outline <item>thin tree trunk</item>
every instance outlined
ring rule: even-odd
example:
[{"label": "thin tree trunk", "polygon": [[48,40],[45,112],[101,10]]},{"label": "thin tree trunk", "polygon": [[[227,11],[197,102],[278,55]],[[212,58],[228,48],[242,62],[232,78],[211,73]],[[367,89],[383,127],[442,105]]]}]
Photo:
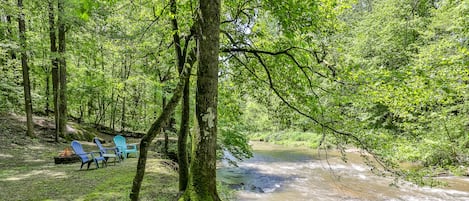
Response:
[{"label": "thin tree trunk", "polygon": [[[179,188],[179,192],[185,192],[189,179],[188,160],[188,156],[187,139],[189,131],[190,111],[190,76],[188,76],[185,81],[183,92],[182,103],[181,120],[180,129],[178,135],[178,145],[177,143],[178,151],[178,155]],[[191,35],[186,38],[186,43],[184,49],[182,48],[181,39],[179,35],[179,31],[178,22],[176,17],[172,18],[173,38],[176,56],[176,59],[179,73],[181,74],[186,63],[187,54],[187,50],[194,30],[191,30]],[[177,16],[177,4],[176,0],[170,0],[170,11],[173,16]],[[191,68],[196,60],[195,50],[191,52],[187,62]],[[188,73],[190,74],[190,68]]]},{"label": "thin tree trunk", "polygon": [[[104,91],[102,94],[101,101],[101,107],[103,108],[102,115],[102,121],[103,121],[102,125],[105,125],[106,123],[106,112],[107,108],[105,98],[106,93],[105,95]],[[103,51],[103,47],[101,46],[100,45],[101,62],[101,69],[103,73],[102,76],[102,80],[105,80],[105,73],[104,75],[105,70],[104,55]]]},{"label": "thin tree trunk", "polygon": [[[126,106],[125,108],[126,102],[126,98],[124,94],[123,98],[122,107],[121,125],[121,132],[125,131],[126,123]],[[125,90],[126,88],[124,83],[124,85],[124,92]]]},{"label": "thin tree trunk", "polygon": [[[182,104],[181,119],[181,123],[179,132],[178,137],[178,161],[179,183],[179,191],[183,192],[186,190],[189,179],[189,168],[188,153],[187,140],[189,133],[190,125],[190,76],[188,76],[185,81],[185,85],[183,91]],[[190,75],[191,73],[191,69],[196,60],[195,49],[192,50],[187,60],[187,62],[191,68],[188,69]]]},{"label": "thin tree trunk", "polygon": [[126,81],[130,75],[130,66],[127,66],[127,58],[124,56],[123,66],[124,68],[122,72],[123,76],[122,79],[124,83],[123,92],[124,93],[123,96],[122,108],[121,125],[121,131],[125,131],[126,125],[126,95],[127,85]]},{"label": "thin tree trunk", "polygon": [[136,174],[134,178],[131,192],[129,197],[133,201],[137,201],[138,199],[141,186],[145,172],[146,163],[149,146],[158,133],[159,134],[161,129],[164,125],[164,123],[168,121],[175,109],[182,95],[182,91],[184,87],[186,78],[184,77],[189,76],[188,73],[183,73],[180,77],[178,84],[173,93],[172,97],[156,121],[152,125],[148,132],[142,139],[140,145],[140,149],[137,167]]},{"label": "thin tree trunk", "polygon": [[60,95],[59,102],[59,111],[60,115],[59,122],[59,132],[61,136],[65,137],[67,133],[66,125],[67,123],[67,100],[66,95],[67,91],[66,80],[66,61],[65,56],[66,46],[65,31],[66,33],[65,26],[65,22],[64,15],[65,17],[64,6],[64,0],[58,0],[58,37],[59,53],[60,57],[59,62],[59,83],[60,81],[59,88],[59,97]]},{"label": "thin tree trunk", "polygon": [[185,81],[183,92],[182,102],[181,123],[179,132],[178,137],[178,163],[179,169],[178,167],[179,177],[179,191],[185,191],[188,183],[189,177],[188,158],[187,139],[189,131],[190,111],[190,77],[188,76]]},{"label": "thin tree trunk", "polygon": [[27,120],[27,136],[33,137],[34,135],[32,117],[32,105],[30,83],[29,72],[29,68],[27,60],[26,47],[26,43],[25,30],[26,32],[25,23],[25,17],[23,11],[23,4],[22,0],[18,0],[18,4],[19,14],[18,18],[19,30],[19,34],[21,49],[21,61],[22,67],[23,83],[24,91],[25,109]]},{"label": "thin tree trunk", "polygon": [[111,112],[110,116],[109,127],[112,128],[113,132],[115,132],[114,127],[115,123],[115,119],[116,109],[114,97],[115,95],[114,88],[112,85],[111,92],[111,99],[112,103],[111,101],[112,107],[111,105],[111,109],[110,113]]},{"label": "thin tree trunk", "polygon": [[[164,124],[161,128],[161,133],[162,133],[164,137],[163,152],[164,156],[167,157],[168,157],[168,145],[169,137],[167,132],[166,131],[167,125],[169,124],[169,120],[165,122],[162,123]],[[167,104],[166,94],[169,93],[165,90],[167,89],[163,89],[162,100],[162,109],[163,111]]]},{"label": "thin tree trunk", "polygon": [[192,149],[190,166],[189,171],[189,181],[186,191],[180,200],[189,200],[220,201],[217,191],[216,184],[216,156],[217,134],[217,108],[218,86],[218,65],[219,49],[220,17],[221,0],[199,0],[199,4],[200,14],[197,20],[198,25],[197,32],[199,62],[197,76],[196,109],[197,131],[192,139]]},{"label": "thin tree trunk", "polygon": [[[45,94],[46,98],[45,109],[45,115],[48,116],[49,116],[50,110],[50,69],[46,64],[46,67],[44,67],[45,73]],[[43,56],[43,57],[45,61],[46,55],[45,50]]]},{"label": "thin tree trunk", "polygon": [[45,102],[45,115],[48,116],[50,111],[50,99],[49,101],[50,97],[50,76],[48,71],[45,79],[46,86],[45,87],[46,104]]},{"label": "thin tree trunk", "polygon": [[84,106],[82,105],[80,105],[79,108],[80,113],[78,121],[79,124],[83,123],[84,115]]},{"label": "thin tree trunk", "polygon": [[55,142],[58,142],[58,137],[60,133],[59,130],[59,117],[60,119],[59,110],[59,97],[58,93],[59,89],[59,75],[57,53],[56,31],[55,22],[54,0],[50,0],[48,1],[49,11],[49,30],[50,44],[51,58],[52,68],[51,72],[52,74],[53,94],[55,125],[56,130],[55,131]]},{"label": "thin tree trunk", "polygon": [[115,133],[116,115],[117,113],[116,109],[117,111],[117,105],[119,100],[119,96],[117,96],[115,101],[113,105],[112,118],[112,126],[111,126],[114,133]]}]

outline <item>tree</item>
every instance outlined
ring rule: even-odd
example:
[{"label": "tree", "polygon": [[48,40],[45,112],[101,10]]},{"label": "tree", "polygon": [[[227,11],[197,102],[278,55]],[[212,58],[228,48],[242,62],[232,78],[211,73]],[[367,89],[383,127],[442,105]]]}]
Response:
[{"label": "tree", "polygon": [[25,105],[25,109],[27,120],[27,135],[31,137],[34,136],[32,116],[32,102],[31,98],[30,79],[29,71],[28,60],[26,49],[26,38],[25,34],[26,30],[25,25],[25,19],[23,11],[23,4],[22,0],[18,0],[19,15],[18,17],[20,45],[21,45],[21,60],[23,80],[24,94]]},{"label": "tree", "polygon": [[59,68],[59,111],[54,111],[59,113],[59,128],[58,128],[60,135],[64,137],[66,136],[67,128],[66,126],[68,117],[67,114],[67,98],[66,94],[67,90],[66,72],[66,60],[65,56],[66,48],[66,44],[65,31],[66,33],[65,21],[64,0],[58,0],[58,38]]},{"label": "tree", "polygon": [[57,3],[58,16],[57,21],[57,27],[55,21],[55,17],[54,0],[48,0],[48,12],[49,16],[48,20],[49,24],[49,34],[51,58],[52,68],[51,72],[52,74],[53,94],[54,108],[55,124],[56,128],[55,133],[55,141],[58,142],[59,136],[65,137],[66,133],[67,111],[66,88],[66,65],[65,52],[66,48],[65,33],[65,18],[64,3],[62,0],[58,0]]},{"label": "tree", "polygon": [[48,0],[48,10],[49,16],[48,20],[49,24],[49,36],[50,44],[51,60],[52,68],[51,72],[52,74],[53,94],[53,98],[55,126],[56,127],[55,134],[55,142],[57,142],[60,135],[60,131],[59,127],[60,127],[59,121],[60,117],[59,108],[59,61],[57,55],[57,41],[55,21],[54,0]]},{"label": "tree", "polygon": [[132,201],[138,201],[141,186],[145,172],[146,163],[149,146],[152,141],[158,133],[160,133],[161,129],[174,111],[182,95],[182,92],[185,84],[186,76],[189,76],[188,71],[184,70],[180,77],[177,87],[173,90],[173,95],[169,101],[166,105],[164,109],[157,119],[152,125],[148,132],[142,139],[140,143],[140,149],[136,175],[134,178],[131,192],[129,196]]},{"label": "tree", "polygon": [[[189,171],[187,140],[188,135],[190,127],[189,123],[190,119],[190,76],[186,76],[182,99],[181,117],[180,128],[178,135],[177,153],[178,157],[178,161],[179,169],[178,167],[179,177],[179,190],[182,192],[186,190],[189,177]],[[176,62],[179,74],[183,74],[184,65],[188,64],[190,67],[188,70],[188,74],[190,75],[193,66],[196,60],[195,49],[187,53],[189,46],[194,34],[194,27],[191,27],[190,33],[187,37],[183,38],[186,44],[183,46],[179,32],[179,27],[177,17],[177,2],[174,0],[170,0],[170,12],[173,17],[171,19],[173,31],[173,36],[174,46],[176,57]],[[165,149],[167,149],[167,145],[165,142]],[[165,141],[167,136],[165,135]]]},{"label": "tree", "polygon": [[217,118],[218,84],[218,72],[220,21],[220,16],[221,0],[200,0],[199,5],[200,13],[197,17],[196,35],[199,48],[198,53],[197,87],[196,98],[196,132],[193,136],[192,141],[192,149],[188,185],[184,194],[180,200],[193,200],[216,201],[220,200],[216,187],[216,160],[217,138]]}]

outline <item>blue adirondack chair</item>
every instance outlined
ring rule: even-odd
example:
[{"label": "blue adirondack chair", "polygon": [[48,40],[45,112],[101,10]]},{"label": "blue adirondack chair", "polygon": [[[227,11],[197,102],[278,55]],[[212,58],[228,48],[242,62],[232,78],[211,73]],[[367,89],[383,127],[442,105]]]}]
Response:
[{"label": "blue adirondack chair", "polygon": [[[82,162],[80,169],[81,170],[84,164],[87,164],[87,169],[89,169],[91,163],[95,163],[97,168],[99,168],[99,161],[103,161],[103,164],[107,162],[106,161],[104,157],[102,156],[100,152],[85,152],[82,146],[78,141],[75,140],[71,142],[72,149],[74,150],[75,154],[79,156]],[[99,154],[97,155],[94,154]]]},{"label": "blue adirondack chair", "polygon": [[117,148],[121,155],[124,159],[127,158],[130,153],[135,153],[136,157],[138,157],[138,153],[137,146],[134,144],[126,144],[126,140],[123,136],[119,135],[118,135],[114,137],[113,140]]},{"label": "blue adirondack chair", "polygon": [[93,140],[93,141],[97,146],[100,151],[101,155],[105,158],[106,162],[107,162],[109,158],[114,158],[114,163],[115,165],[116,161],[120,162],[121,156],[119,155],[121,155],[117,148],[116,147],[112,148],[107,148],[103,147],[102,143],[100,142],[99,138],[95,137]]}]

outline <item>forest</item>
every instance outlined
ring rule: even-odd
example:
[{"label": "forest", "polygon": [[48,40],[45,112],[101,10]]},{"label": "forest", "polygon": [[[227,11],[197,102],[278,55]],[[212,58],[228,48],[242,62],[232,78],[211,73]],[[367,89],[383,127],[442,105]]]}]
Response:
[{"label": "forest", "polygon": [[[164,153],[175,152],[179,161],[179,200],[220,200],[217,190],[216,174],[217,160],[224,158],[223,152],[230,152],[235,158],[234,163],[252,156],[251,139],[294,145],[300,141],[309,148],[336,149],[343,153],[349,148],[357,148],[368,165],[378,174],[389,175],[426,186],[426,178],[441,174],[469,176],[469,32],[469,0],[286,0],[130,0],[52,0],[40,1],[0,0],[0,114],[4,117],[14,114],[25,116],[25,132],[14,133],[32,139],[40,137],[34,130],[34,118],[44,117],[53,120],[54,130],[47,136],[55,141],[48,146],[85,138],[69,132],[66,125],[71,122],[117,133],[138,133],[140,153],[129,196],[131,200],[138,200],[150,148],[157,138],[164,138]],[[403,163],[417,164],[418,168],[402,168]]]}]

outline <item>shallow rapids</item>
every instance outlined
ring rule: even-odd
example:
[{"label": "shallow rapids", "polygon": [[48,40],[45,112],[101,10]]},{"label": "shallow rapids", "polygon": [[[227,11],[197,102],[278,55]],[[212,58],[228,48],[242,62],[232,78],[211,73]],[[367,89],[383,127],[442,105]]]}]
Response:
[{"label": "shallow rapids", "polygon": [[346,201],[374,201],[378,200],[389,201],[418,201],[422,200],[433,201],[469,201],[469,177],[451,177],[441,178],[450,186],[441,188],[418,187],[409,183],[400,184],[399,187],[390,186],[394,179],[376,176],[370,172],[370,168],[362,163],[358,154],[348,154],[348,163],[344,163],[336,153],[330,153],[326,161],[324,153],[319,157],[317,150],[287,147],[259,142],[253,143],[254,157],[239,163],[239,167],[234,167],[224,164],[218,170],[218,179],[237,190],[236,200],[243,201]]}]

